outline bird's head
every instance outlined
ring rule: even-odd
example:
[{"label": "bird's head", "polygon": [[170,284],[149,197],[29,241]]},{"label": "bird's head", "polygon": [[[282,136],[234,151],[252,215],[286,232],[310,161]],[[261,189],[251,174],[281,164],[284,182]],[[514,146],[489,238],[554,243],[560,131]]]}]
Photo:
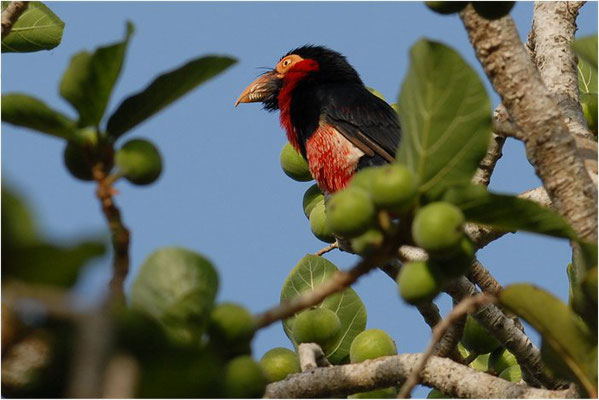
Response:
[{"label": "bird's head", "polygon": [[278,110],[278,101],[281,90],[284,86],[296,86],[300,81],[310,80],[316,84],[323,83],[362,83],[358,74],[342,54],[322,46],[306,45],[290,51],[280,59],[275,68],[261,75],[248,86],[241,94],[235,104],[254,102],[262,102],[266,110]]}]

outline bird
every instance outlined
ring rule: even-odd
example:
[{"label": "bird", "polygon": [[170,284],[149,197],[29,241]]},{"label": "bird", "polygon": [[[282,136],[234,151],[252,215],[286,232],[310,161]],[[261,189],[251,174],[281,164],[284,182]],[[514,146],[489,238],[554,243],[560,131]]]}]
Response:
[{"label": "bird", "polygon": [[258,76],[241,94],[235,104],[261,102],[265,110],[272,112],[278,110],[281,125],[290,143],[307,161],[309,170],[319,187],[327,196],[345,188],[358,170],[393,162],[402,135],[397,113],[386,102],[369,91],[356,71],[342,54],[324,46],[304,45],[290,51],[281,58],[275,67]]}]

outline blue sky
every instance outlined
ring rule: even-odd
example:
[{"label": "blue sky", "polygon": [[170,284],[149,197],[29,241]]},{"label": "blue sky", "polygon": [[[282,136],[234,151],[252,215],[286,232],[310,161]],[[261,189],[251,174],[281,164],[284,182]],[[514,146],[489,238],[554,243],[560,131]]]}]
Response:
[{"label": "blue sky", "polygon": [[[458,16],[437,16],[420,3],[370,2],[247,2],[203,3],[183,2],[64,2],[48,4],[66,23],[62,45],[48,52],[2,55],[2,93],[17,91],[31,94],[74,117],[74,111],[58,94],[58,82],[73,53],[122,39],[128,18],[136,26],[124,67],[108,108],[108,115],[124,98],[146,86],[156,74],[183,64],[187,60],[207,53],[235,56],[239,62],[223,74],[192,92],[167,110],[133,129],[125,138],[144,137],[159,145],[165,167],[159,182],[144,189],[119,181],[117,203],[132,234],[131,253],[132,270],[128,284],[147,255],[163,246],[179,245],[203,253],[217,265],[221,279],[218,300],[240,302],[256,313],[278,303],[280,289],[289,271],[305,253],[313,253],[326,245],[313,237],[301,208],[301,197],[310,184],[291,181],[279,167],[279,152],[286,140],[275,114],[269,114],[254,104],[232,107],[239,93],[261,72],[260,67],[272,67],[288,50],[307,43],[325,45],[343,53],[358,71],[366,84],[381,91],[390,103],[395,101],[407,69],[409,47],[422,37],[439,40],[457,49],[476,70],[481,72]],[[2,123],[2,177],[30,201],[44,234],[51,239],[72,241],[89,234],[106,235],[106,226],[94,195],[94,185],[73,179],[62,164],[63,141]],[[509,235],[481,250],[477,256],[503,284],[531,281],[566,300],[568,291],[565,269],[570,257],[566,241],[519,234]],[[396,341],[400,352],[422,352],[429,339],[429,329],[415,309],[404,304],[398,296],[394,282],[377,270],[354,285],[368,309],[368,327],[385,329]],[[517,193],[540,185],[520,143],[508,140],[490,187],[497,191]],[[98,298],[108,283],[110,268],[108,258],[91,264],[77,288],[82,304]],[[274,346],[291,346],[278,323],[258,333],[253,345],[256,358]],[[597,32],[597,3],[589,2],[581,11],[578,36]],[[533,3],[517,3],[512,13],[523,39],[529,31]],[[351,268],[356,257],[336,252],[326,256],[341,268]],[[442,294],[439,302],[446,311],[450,301]],[[480,75],[491,94],[486,77]]]}]

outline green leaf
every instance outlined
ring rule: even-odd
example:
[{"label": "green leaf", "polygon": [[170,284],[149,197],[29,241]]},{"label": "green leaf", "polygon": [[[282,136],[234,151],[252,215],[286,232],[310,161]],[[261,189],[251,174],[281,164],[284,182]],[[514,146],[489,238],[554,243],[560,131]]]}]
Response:
[{"label": "green leaf", "polygon": [[483,84],[474,70],[452,49],[440,43],[426,40],[421,40],[412,47],[410,54],[410,67],[402,88],[398,103],[400,120],[404,131],[397,161],[408,166],[420,180],[421,192],[427,193],[434,198],[445,188],[452,185],[469,182],[474,174],[489,145],[491,130],[491,105]]},{"label": "green leaf", "polygon": [[1,228],[2,248],[5,249],[12,247],[34,243],[37,241],[37,229],[31,212],[24,200],[9,188],[3,185],[1,191]]},{"label": "green leaf", "polygon": [[160,322],[174,339],[183,343],[189,343],[200,339],[204,331],[218,288],[218,279],[217,272],[209,261],[200,254],[182,248],[170,247],[161,249],[151,254],[144,262],[140,268],[131,289],[131,302],[133,307],[151,316]]},{"label": "green leaf", "polygon": [[[341,292],[329,296],[316,307],[328,308],[336,313],[341,322],[341,330],[324,350],[327,358],[334,364],[338,364],[349,355],[349,349],[354,338],[365,329],[367,316],[365,307],[357,293],[353,289],[349,288]],[[312,290],[326,281],[339,268],[324,258],[312,255],[305,255],[290,273],[282,287],[281,296],[281,302],[287,301],[299,295],[303,292]],[[292,324],[295,316],[283,321],[283,330],[296,348],[298,347],[293,338]]]},{"label": "green leaf", "polygon": [[76,133],[76,123],[72,120],[59,112],[54,110],[41,101],[33,97],[24,94],[16,93],[2,95],[2,101],[1,115],[2,121],[35,130],[55,136],[67,139],[72,139]]},{"label": "green leaf", "polygon": [[553,370],[558,373],[567,370],[566,378],[575,378],[591,397],[597,397],[597,387],[596,352],[597,342],[575,313],[570,310],[564,303],[550,293],[529,284],[516,284],[506,287],[499,296],[500,303],[524,319],[536,329],[541,334],[544,346],[548,346],[555,357],[547,357],[545,351],[544,360],[551,366],[555,366],[557,360],[561,365]]},{"label": "green leaf", "polygon": [[42,2],[32,1],[14,25],[10,33],[2,40],[1,53],[14,52],[33,52],[43,50],[49,50],[55,48],[61,41],[65,23],[46,6]]},{"label": "green leaf", "polygon": [[124,100],[110,118],[107,124],[108,134],[115,138],[120,136],[138,124],[149,118],[178,99],[186,94],[200,84],[221,73],[236,62],[232,57],[207,56],[195,59],[176,69],[158,76],[150,85],[140,92]]},{"label": "green leaf", "polygon": [[571,43],[572,48],[576,55],[581,58],[592,66],[596,71],[598,67],[597,58],[597,51],[598,43],[597,34],[577,39]]},{"label": "green leaf", "polygon": [[533,201],[520,198],[515,196],[490,193],[483,186],[473,185],[463,185],[448,189],[444,195],[443,199],[454,204],[460,208],[466,217],[467,221],[487,225],[501,231],[525,231],[575,240],[579,240],[578,236],[565,220],[556,212],[551,209],[541,206]]},{"label": "green leaf", "polygon": [[60,85],[60,94],[79,112],[79,127],[98,126],[103,116],[111,95],[114,86],[120,74],[129,40],[134,30],[133,23],[127,22],[125,38],[120,42],[104,47],[99,47],[93,54],[86,51],[78,53],[72,58],[69,66],[63,75]]},{"label": "green leaf", "polygon": [[2,276],[19,279],[25,282],[66,287],[71,287],[76,281],[83,266],[93,258],[103,255],[107,247],[103,242],[96,240],[84,241],[72,246],[58,246],[51,243],[38,243],[13,247],[2,250]]},{"label": "green leaf", "polygon": [[597,72],[597,68],[591,67],[589,63],[585,62],[582,58],[579,58],[577,67],[578,71],[578,77],[579,89],[581,93],[596,93],[599,91],[598,87]]}]

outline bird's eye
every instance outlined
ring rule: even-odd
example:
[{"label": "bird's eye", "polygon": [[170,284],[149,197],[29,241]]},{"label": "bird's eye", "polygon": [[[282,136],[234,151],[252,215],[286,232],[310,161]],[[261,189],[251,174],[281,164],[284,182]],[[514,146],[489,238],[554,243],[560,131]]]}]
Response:
[{"label": "bird's eye", "polygon": [[289,66],[291,63],[291,59],[287,59],[283,61],[282,66],[285,67]]}]

